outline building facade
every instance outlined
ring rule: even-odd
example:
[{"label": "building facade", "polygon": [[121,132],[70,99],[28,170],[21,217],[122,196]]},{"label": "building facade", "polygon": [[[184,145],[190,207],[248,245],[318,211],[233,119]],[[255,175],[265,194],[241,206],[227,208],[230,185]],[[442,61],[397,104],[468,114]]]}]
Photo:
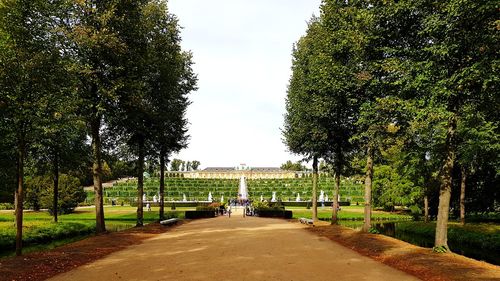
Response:
[{"label": "building facade", "polygon": [[239,179],[242,177],[249,179],[275,179],[296,178],[301,177],[306,173],[299,171],[289,171],[283,170],[279,168],[273,167],[249,167],[243,164],[239,166],[235,167],[209,167],[203,170],[196,171],[182,172],[182,173],[185,178],[208,178],[231,179]]}]

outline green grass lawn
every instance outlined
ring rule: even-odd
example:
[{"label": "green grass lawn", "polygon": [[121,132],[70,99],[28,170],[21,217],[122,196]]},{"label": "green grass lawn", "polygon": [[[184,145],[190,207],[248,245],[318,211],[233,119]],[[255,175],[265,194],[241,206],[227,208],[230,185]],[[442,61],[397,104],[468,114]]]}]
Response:
[{"label": "green grass lawn", "polygon": [[[338,216],[340,220],[364,220],[363,206],[343,206],[339,212]],[[372,220],[410,220],[413,218],[411,216],[403,214],[386,212],[376,211],[372,213]],[[312,218],[312,210],[301,207],[288,207],[285,209],[293,211],[293,218]],[[332,213],[332,207],[318,207],[318,218],[321,220],[327,220],[331,219]]]},{"label": "green grass lawn", "polygon": [[[53,217],[47,212],[34,212],[28,211],[24,213],[23,222],[23,244],[35,250],[43,249],[42,244],[48,244],[46,248],[52,248],[53,246],[71,242],[82,238],[92,234],[95,230],[95,208],[78,208],[75,213],[59,216],[59,223],[53,223]],[[120,206],[106,206],[104,210],[105,215],[106,227],[108,231],[117,231],[129,228],[134,227],[136,223],[136,207]],[[16,232],[15,223],[15,217],[12,211],[0,211],[0,255],[10,255],[15,247],[15,236]],[[158,215],[159,207],[153,207],[151,211],[144,210],[144,223],[149,223],[159,219]],[[195,208],[178,208],[173,212],[168,207],[165,211],[165,218],[178,217],[183,219],[185,210],[192,210]]]}]

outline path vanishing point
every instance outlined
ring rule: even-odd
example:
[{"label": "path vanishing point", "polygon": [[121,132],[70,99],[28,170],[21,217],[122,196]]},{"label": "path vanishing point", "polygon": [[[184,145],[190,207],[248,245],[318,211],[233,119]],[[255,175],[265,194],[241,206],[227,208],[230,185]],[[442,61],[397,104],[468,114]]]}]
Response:
[{"label": "path vanishing point", "polygon": [[328,239],[317,236],[307,231],[303,225],[279,219],[248,217],[244,218],[236,211],[230,218],[226,216],[189,222],[143,242],[142,244],[131,246],[126,249],[112,254],[102,259],[57,276],[48,280],[70,280],[74,281],[107,280],[250,280],[371,280],[398,281],[419,279],[363,256]]}]

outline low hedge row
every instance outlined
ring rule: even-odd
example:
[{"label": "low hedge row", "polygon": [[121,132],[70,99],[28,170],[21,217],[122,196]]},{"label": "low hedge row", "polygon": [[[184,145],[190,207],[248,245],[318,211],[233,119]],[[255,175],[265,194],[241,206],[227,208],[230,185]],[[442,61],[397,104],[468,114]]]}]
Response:
[{"label": "low hedge row", "polygon": [[[283,206],[290,207],[311,207],[312,203],[309,201],[294,202],[292,201],[283,201],[282,204]],[[341,206],[350,206],[351,204],[351,202],[347,201],[340,201],[339,204]],[[326,206],[331,206],[333,203],[333,201],[325,201],[324,204]],[[321,202],[317,201],[318,206],[321,206]]]},{"label": "low hedge row", "polygon": [[289,210],[277,209],[269,209],[265,208],[267,209],[256,209],[255,212],[257,216],[262,217],[282,218],[287,219],[291,219],[293,216],[293,212]]},{"label": "low hedge row", "polygon": [[[207,206],[212,203],[208,202],[184,202],[180,201],[178,202],[165,202],[164,205],[165,208],[178,207],[190,207]],[[159,202],[150,202],[150,206],[153,207],[159,207]],[[137,203],[136,201],[130,203],[130,206],[135,207],[137,207]],[[143,202],[144,207],[145,207],[147,203],[145,202]]]},{"label": "low hedge row", "polygon": [[213,211],[205,210],[201,210],[199,211],[185,211],[185,218],[188,219],[196,219],[207,218],[211,218],[215,217],[215,212]]}]

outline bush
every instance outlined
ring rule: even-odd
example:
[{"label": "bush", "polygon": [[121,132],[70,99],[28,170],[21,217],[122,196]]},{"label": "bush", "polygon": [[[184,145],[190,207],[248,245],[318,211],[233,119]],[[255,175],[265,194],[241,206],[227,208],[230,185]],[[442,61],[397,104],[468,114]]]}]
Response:
[{"label": "bush", "polygon": [[14,210],[14,204],[10,203],[0,203],[0,210]]},{"label": "bush", "polygon": [[257,216],[262,217],[268,217],[279,218],[290,219],[294,216],[293,215],[292,211],[282,209],[278,208],[259,208],[254,210]]},{"label": "bush", "polygon": [[421,218],[422,214],[422,209],[417,205],[413,205],[409,207],[410,213],[414,220],[419,220]]},{"label": "bush", "polygon": [[207,218],[211,218],[215,217],[215,211],[211,210],[210,211],[206,210],[199,210],[201,211],[195,210],[197,211],[185,211],[185,218],[188,219],[194,219]]},{"label": "bush", "polygon": [[196,209],[196,211],[210,211],[215,212],[216,210],[216,208],[211,206],[197,206]]},{"label": "bush", "polygon": [[[36,210],[43,208],[49,209],[49,211],[52,215],[53,209],[53,179],[49,176],[39,176],[27,179],[26,184],[26,192],[25,203],[27,207]],[[60,214],[67,214],[72,212],[77,207],[79,203],[84,201],[86,197],[86,194],[83,189],[78,178],[64,174],[61,174],[59,178],[59,189],[58,212]]]}]

